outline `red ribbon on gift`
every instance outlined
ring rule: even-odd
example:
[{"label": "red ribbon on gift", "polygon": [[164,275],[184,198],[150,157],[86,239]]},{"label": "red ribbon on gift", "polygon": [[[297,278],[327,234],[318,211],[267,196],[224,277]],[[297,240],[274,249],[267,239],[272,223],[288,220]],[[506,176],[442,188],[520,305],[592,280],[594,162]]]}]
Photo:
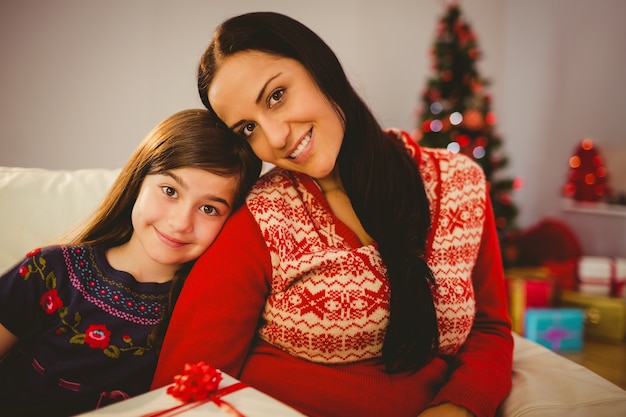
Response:
[{"label": "red ribbon on gift", "polygon": [[227,414],[233,417],[246,417],[229,403],[221,398],[238,390],[248,387],[242,381],[220,389],[217,388],[222,379],[222,374],[220,370],[214,368],[202,361],[195,364],[185,364],[183,374],[174,376],[174,384],[167,388],[167,393],[184,402],[180,405],[164,410],[142,416],[143,417],[156,417],[171,416],[179,414],[208,402],[213,402]]}]

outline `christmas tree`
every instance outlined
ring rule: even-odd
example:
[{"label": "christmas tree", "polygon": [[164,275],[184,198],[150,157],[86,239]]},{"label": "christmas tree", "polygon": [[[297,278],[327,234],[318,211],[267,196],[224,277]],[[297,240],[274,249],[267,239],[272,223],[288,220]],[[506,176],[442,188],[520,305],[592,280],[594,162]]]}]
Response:
[{"label": "christmas tree", "polygon": [[564,195],[577,201],[594,202],[600,201],[607,196],[607,171],[602,157],[597,149],[594,145],[591,139],[584,139],[577,147],[574,154],[569,160],[570,169],[567,177],[567,181],[564,188]]},{"label": "christmas tree", "polygon": [[488,82],[480,77],[475,64],[481,56],[476,36],[469,24],[462,19],[459,6],[455,2],[447,6],[447,11],[438,23],[436,37],[432,50],[433,72],[421,97],[422,107],[419,113],[418,138],[421,145],[427,147],[444,148],[470,156],[483,168],[487,179],[498,231],[501,239],[505,238],[508,231],[513,231],[515,218],[518,212],[511,195],[520,182],[512,179],[498,178],[498,171],[508,164],[508,159],[498,152],[503,142],[495,130],[496,117],[491,108],[491,98],[486,89]]}]

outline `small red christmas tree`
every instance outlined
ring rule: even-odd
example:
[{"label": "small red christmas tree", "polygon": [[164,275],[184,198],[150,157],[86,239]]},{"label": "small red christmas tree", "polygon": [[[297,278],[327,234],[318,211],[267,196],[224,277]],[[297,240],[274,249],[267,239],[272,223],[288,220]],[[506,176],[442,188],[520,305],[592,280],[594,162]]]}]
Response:
[{"label": "small red christmas tree", "polygon": [[608,193],[607,184],[607,172],[603,158],[594,144],[591,139],[583,139],[577,147],[574,154],[569,160],[570,169],[567,177],[567,181],[564,187],[564,195],[577,201],[594,202],[600,201],[606,197]]}]

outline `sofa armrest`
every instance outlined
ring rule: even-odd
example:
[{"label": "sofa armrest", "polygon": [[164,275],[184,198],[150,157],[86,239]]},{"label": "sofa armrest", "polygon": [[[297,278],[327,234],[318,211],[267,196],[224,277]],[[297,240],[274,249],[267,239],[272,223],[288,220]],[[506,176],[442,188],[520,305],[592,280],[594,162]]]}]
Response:
[{"label": "sofa armrest", "polygon": [[53,170],[34,168],[0,167],[0,274],[25,256],[28,251],[51,242],[76,225],[88,215],[102,199],[119,173],[120,169],[99,169]]},{"label": "sofa armrest", "polygon": [[613,417],[626,415],[626,391],[584,367],[534,342],[514,334],[515,346],[514,350],[512,390],[499,409],[498,416],[505,417],[531,417],[535,416],[548,417]]}]

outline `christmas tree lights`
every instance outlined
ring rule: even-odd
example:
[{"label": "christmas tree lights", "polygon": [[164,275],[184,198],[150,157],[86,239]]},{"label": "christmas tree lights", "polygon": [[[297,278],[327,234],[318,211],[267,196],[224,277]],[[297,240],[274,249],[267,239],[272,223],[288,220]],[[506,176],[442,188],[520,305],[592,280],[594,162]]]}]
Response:
[{"label": "christmas tree lights", "polygon": [[421,108],[416,134],[421,146],[443,148],[467,155],[476,161],[483,169],[487,179],[498,230],[501,238],[505,238],[507,231],[513,229],[518,210],[513,201],[512,194],[513,189],[521,187],[521,180],[507,179],[495,174],[508,164],[508,159],[497,151],[502,146],[502,141],[495,129],[497,118],[491,107],[492,99],[486,89],[488,82],[479,76],[475,63],[481,56],[476,36],[470,25],[461,18],[461,10],[456,2],[447,5],[446,13],[437,24],[435,41],[431,50],[433,76],[429,78],[427,85],[421,96]]}]

